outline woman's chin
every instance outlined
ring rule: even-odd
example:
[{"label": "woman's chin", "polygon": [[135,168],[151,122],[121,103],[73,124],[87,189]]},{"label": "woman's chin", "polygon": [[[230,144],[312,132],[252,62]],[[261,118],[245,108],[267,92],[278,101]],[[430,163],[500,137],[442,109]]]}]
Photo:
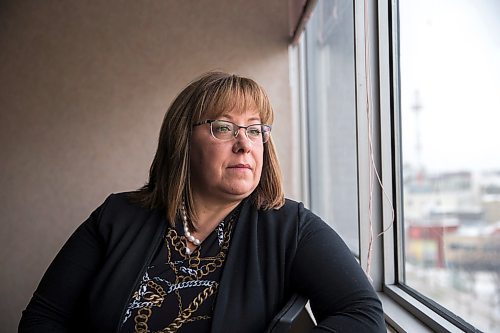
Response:
[{"label": "woman's chin", "polygon": [[255,190],[256,186],[243,186],[239,185],[241,186],[234,186],[227,189],[226,193],[229,195],[239,199],[243,199],[247,197]]}]

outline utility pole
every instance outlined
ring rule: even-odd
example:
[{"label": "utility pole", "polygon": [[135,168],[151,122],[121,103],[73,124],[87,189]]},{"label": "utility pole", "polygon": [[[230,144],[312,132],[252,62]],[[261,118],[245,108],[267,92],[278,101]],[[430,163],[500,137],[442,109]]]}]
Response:
[{"label": "utility pole", "polygon": [[422,161],[422,148],[420,128],[420,115],[422,108],[422,106],[420,98],[420,94],[418,90],[415,90],[415,96],[414,103],[411,108],[415,116],[415,140],[416,138],[415,144],[415,148],[417,163],[417,179],[423,180],[422,179],[424,173],[424,169]]}]

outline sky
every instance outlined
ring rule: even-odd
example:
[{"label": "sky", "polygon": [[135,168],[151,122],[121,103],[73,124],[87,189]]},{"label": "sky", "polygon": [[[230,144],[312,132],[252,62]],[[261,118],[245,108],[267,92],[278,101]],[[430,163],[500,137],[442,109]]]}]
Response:
[{"label": "sky", "polygon": [[[435,172],[465,170],[478,171],[500,169],[500,0],[425,0],[413,1],[403,0],[399,2],[400,8],[400,53],[403,162],[415,165],[422,164],[428,171]],[[421,107],[418,118],[413,110],[418,94]],[[419,156],[416,147],[417,129],[420,134],[421,152]]]}]

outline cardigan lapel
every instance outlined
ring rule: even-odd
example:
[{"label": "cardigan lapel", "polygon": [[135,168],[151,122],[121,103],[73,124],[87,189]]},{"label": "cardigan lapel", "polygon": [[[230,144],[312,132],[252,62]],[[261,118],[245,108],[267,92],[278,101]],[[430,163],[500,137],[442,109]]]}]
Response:
[{"label": "cardigan lapel", "polygon": [[216,332],[252,332],[263,331],[266,324],[265,298],[263,282],[260,278],[257,239],[257,211],[253,206],[250,200],[246,200],[234,229],[231,242],[219,285],[218,293],[216,298],[211,331]]}]

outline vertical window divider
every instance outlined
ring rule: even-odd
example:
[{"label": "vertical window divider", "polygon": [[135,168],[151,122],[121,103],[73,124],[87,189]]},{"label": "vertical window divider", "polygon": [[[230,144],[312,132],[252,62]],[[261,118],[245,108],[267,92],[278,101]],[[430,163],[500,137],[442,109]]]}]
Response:
[{"label": "vertical window divider", "polygon": [[389,1],[379,1],[378,6],[378,12],[379,70],[380,127],[380,144],[382,189],[383,195],[381,209],[382,207],[382,217],[383,233],[381,236],[383,240],[383,258],[384,284],[394,284],[396,281],[396,269],[397,265],[396,252],[397,245],[395,237],[396,225],[396,211],[394,206],[395,198],[393,190],[393,176],[394,172],[393,165],[393,150],[391,92],[391,66],[389,25],[390,25]]},{"label": "vertical window divider", "polygon": [[368,225],[369,216],[369,212],[367,208],[369,205],[369,193],[365,190],[369,188],[369,179],[368,156],[369,152],[368,141],[368,125],[365,113],[367,106],[366,76],[364,63],[366,62],[364,49],[365,43],[364,18],[364,2],[357,1],[354,8],[355,16],[355,56],[356,78],[356,106],[357,134],[358,188],[359,244],[360,264],[364,269],[367,265],[369,233],[366,229]]},{"label": "vertical window divider", "polygon": [[357,121],[358,179],[360,264],[372,281],[375,290],[381,290],[383,282],[383,261],[382,242],[378,236],[382,230],[381,194],[377,173],[380,168],[380,143],[379,139],[380,129],[377,125],[379,117],[378,82],[378,76],[379,72],[376,35],[369,33],[377,31],[377,0],[366,0],[364,1],[355,1],[355,43],[356,65],[356,99]]},{"label": "vertical window divider", "polygon": [[289,68],[290,76],[289,81],[292,100],[292,110],[291,133],[295,133],[290,139],[294,148],[292,154],[293,159],[294,173],[298,176],[292,180],[293,184],[294,194],[293,198],[303,202],[308,207],[310,207],[310,197],[308,163],[309,165],[309,154],[307,144],[307,105],[306,101],[307,95],[305,90],[306,86],[305,49],[304,44],[305,34],[302,34],[296,44],[289,45]]},{"label": "vertical window divider", "polygon": [[392,278],[387,277],[386,284],[397,284],[404,279],[404,233],[403,216],[402,159],[401,145],[402,141],[401,134],[401,122],[400,115],[401,109],[399,88],[400,84],[399,57],[399,12],[397,0],[388,0],[391,4],[390,9],[390,16],[386,22],[390,22],[390,26],[389,30],[390,36],[389,46],[390,50],[390,65],[391,85],[390,90],[392,106],[391,113],[393,118],[391,131],[392,137],[392,162],[387,161],[385,167],[392,169],[393,193],[393,206],[395,210],[393,235],[394,235],[392,247],[394,264],[394,274]]},{"label": "vertical window divider", "polygon": [[301,123],[300,132],[300,145],[302,153],[302,156],[307,157],[301,159],[301,185],[303,200],[304,204],[308,207],[310,207],[310,200],[311,194],[309,166],[310,156],[308,145],[309,136],[307,110],[308,103],[307,98],[307,64],[305,42],[307,34],[303,33],[298,44],[298,50],[299,58],[298,62],[299,82],[299,95],[300,125]]}]

